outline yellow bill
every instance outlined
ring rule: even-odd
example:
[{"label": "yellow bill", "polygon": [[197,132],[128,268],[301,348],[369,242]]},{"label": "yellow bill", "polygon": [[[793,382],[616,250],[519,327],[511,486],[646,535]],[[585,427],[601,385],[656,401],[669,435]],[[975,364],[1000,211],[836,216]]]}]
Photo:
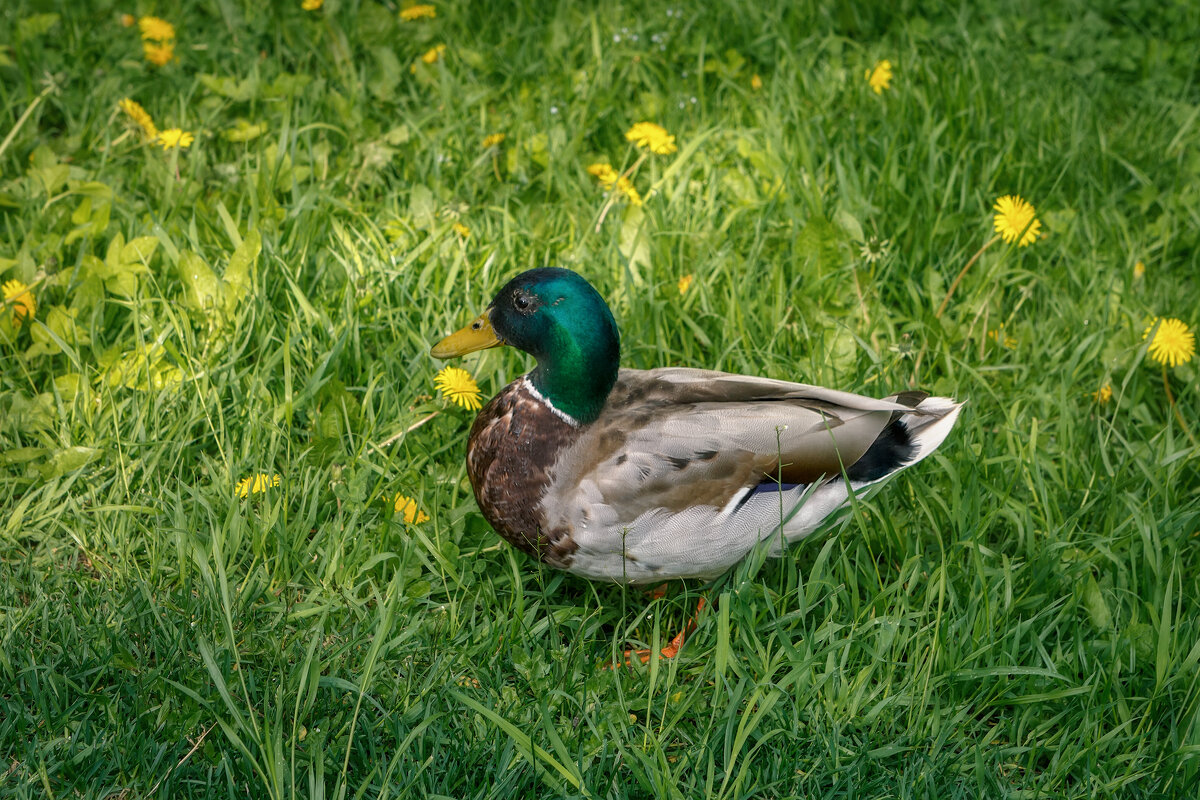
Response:
[{"label": "yellow bill", "polygon": [[444,338],[432,347],[431,354],[434,358],[445,359],[460,356],[473,352],[498,346],[505,343],[494,333],[487,310],[467,326]]}]

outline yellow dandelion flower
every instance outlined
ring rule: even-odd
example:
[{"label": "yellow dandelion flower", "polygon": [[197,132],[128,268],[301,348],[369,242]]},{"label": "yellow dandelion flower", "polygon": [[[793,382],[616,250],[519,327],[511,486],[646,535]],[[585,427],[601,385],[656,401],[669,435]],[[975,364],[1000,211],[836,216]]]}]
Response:
[{"label": "yellow dandelion flower", "polygon": [[486,150],[502,143],[506,138],[506,133],[494,133],[485,137],[482,141],[481,147]]},{"label": "yellow dandelion flower", "polygon": [[121,25],[126,28],[131,27],[138,21],[134,15],[127,13],[123,13],[120,17]]},{"label": "yellow dandelion flower", "polygon": [[1158,327],[1148,349],[1150,357],[1159,363],[1173,367],[1190,361],[1195,353],[1195,335],[1184,322],[1175,318],[1155,318],[1146,329],[1142,338],[1147,339],[1157,324]]},{"label": "yellow dandelion flower", "polygon": [[752,89],[756,91],[761,90],[763,86],[763,82],[761,78],[758,74],[754,74],[751,79],[750,84]]},{"label": "yellow dandelion flower", "polygon": [[433,64],[440,60],[446,48],[446,44],[439,44],[428,50],[420,57],[421,61],[427,64]]},{"label": "yellow dandelion flower", "polygon": [[242,479],[236,484],[234,492],[236,497],[245,498],[252,494],[264,493],[270,488],[279,486],[281,481],[280,474],[270,475],[263,473],[258,473]]},{"label": "yellow dandelion flower", "polygon": [[160,18],[152,16],[145,16],[138,20],[139,29],[144,40],[166,41],[173,40],[176,35],[174,25]]},{"label": "yellow dandelion flower", "polygon": [[4,304],[11,307],[13,312],[11,320],[13,327],[20,327],[25,319],[31,319],[36,311],[36,302],[34,296],[27,285],[15,278],[4,283],[2,287]]},{"label": "yellow dandelion flower", "polygon": [[304,0],[301,4],[302,10],[309,11],[315,11],[322,8],[324,0]]},{"label": "yellow dandelion flower", "polygon": [[612,188],[618,181],[619,175],[611,165],[607,163],[595,163],[590,165],[586,168],[587,172],[597,178],[603,187],[607,190]]},{"label": "yellow dandelion flower", "polygon": [[420,4],[407,7],[400,11],[400,17],[403,21],[410,22],[423,18],[427,18],[431,19],[436,17],[436,9],[433,5],[425,4]]},{"label": "yellow dandelion flower", "polygon": [[893,77],[893,68],[890,60],[880,60],[872,68],[866,71],[865,77],[872,90],[877,94],[882,94],[883,91],[890,88],[890,84]]},{"label": "yellow dandelion flower", "polygon": [[1017,340],[1013,337],[1007,334],[1002,324],[997,330],[988,331],[987,335],[989,339],[995,341],[1003,347],[1009,349],[1015,348],[1017,344]]},{"label": "yellow dandelion flower", "polygon": [[1146,268],[1144,263],[1140,260],[1135,263],[1133,270],[1133,279],[1138,280],[1144,278]]},{"label": "yellow dandelion flower", "polygon": [[1035,216],[1035,208],[1017,195],[1006,195],[998,199],[993,207],[996,212],[994,219],[994,227],[1006,243],[1018,242],[1018,247],[1024,247],[1037,240],[1041,223]]},{"label": "yellow dandelion flower", "polygon": [[161,44],[154,44],[148,41],[143,43],[143,47],[145,59],[156,66],[163,66],[174,59],[174,43],[170,41],[165,42]]},{"label": "yellow dandelion flower", "polygon": [[609,163],[595,163],[587,166],[587,171],[595,177],[606,191],[612,191],[614,187],[628,198],[633,205],[638,206],[643,205],[643,200],[638,191],[627,177],[619,174]]},{"label": "yellow dandelion flower", "polygon": [[407,524],[418,524],[429,520],[431,518],[425,513],[420,511],[415,500],[405,495],[397,494],[393,500],[389,501],[384,497],[385,501],[391,503],[395,513],[403,515],[404,522]]},{"label": "yellow dandelion flower", "polygon": [[464,408],[471,410],[478,410],[481,406],[480,391],[475,381],[467,371],[456,367],[449,366],[442,369],[435,377],[435,386],[444,398]]},{"label": "yellow dandelion flower", "polygon": [[118,102],[119,108],[133,121],[138,124],[147,138],[153,140],[158,136],[158,131],[151,117],[140,104],[129,98],[124,98]]},{"label": "yellow dandelion flower", "polygon": [[1105,383],[1097,391],[1092,393],[1092,396],[1096,403],[1103,405],[1109,403],[1113,395],[1111,384]]},{"label": "yellow dandelion flower", "polygon": [[470,237],[471,233],[470,229],[464,224],[460,222],[455,222],[452,227],[453,229],[461,238],[466,239]]},{"label": "yellow dandelion flower", "polygon": [[165,151],[175,147],[183,148],[187,148],[194,142],[194,136],[191,132],[184,131],[178,128],[164,130],[159,132],[155,144],[161,145]]},{"label": "yellow dandelion flower", "polygon": [[626,139],[641,148],[647,148],[655,154],[668,154],[676,152],[677,148],[674,135],[669,135],[665,129],[655,123],[647,122],[641,122],[632,126],[625,134]]},{"label": "yellow dandelion flower", "polygon": [[680,295],[684,295],[688,290],[692,284],[695,276],[691,273],[680,278],[677,285],[678,289]]}]

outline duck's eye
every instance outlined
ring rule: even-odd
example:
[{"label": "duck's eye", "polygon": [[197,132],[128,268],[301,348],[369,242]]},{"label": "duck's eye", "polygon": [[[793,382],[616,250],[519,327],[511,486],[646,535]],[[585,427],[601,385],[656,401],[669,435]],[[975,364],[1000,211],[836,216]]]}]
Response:
[{"label": "duck's eye", "polygon": [[514,306],[519,310],[523,311],[528,310],[531,305],[531,301],[529,297],[523,294],[517,294],[514,298]]}]

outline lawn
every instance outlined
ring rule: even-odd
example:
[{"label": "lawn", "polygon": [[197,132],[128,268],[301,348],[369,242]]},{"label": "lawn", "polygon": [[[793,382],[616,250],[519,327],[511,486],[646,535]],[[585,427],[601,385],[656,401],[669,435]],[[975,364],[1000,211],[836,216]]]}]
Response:
[{"label": "lawn", "polygon": [[[129,1],[8,0],[0,8],[0,638],[0,796],[22,798],[262,797],[1195,798],[1200,758],[1200,370],[1186,343],[1200,323],[1200,9],[1194,2],[758,3],[434,2],[432,14],[388,2]],[[502,542],[479,513],[465,474],[466,438],[474,413],[437,391],[430,345],[471,319],[516,271],[549,264],[579,270],[612,304],[627,367],[683,365],[802,381],[879,396],[914,387],[968,401],[957,427],[940,451],[774,561],[753,557],[711,584],[675,583],[659,598],[641,588],[589,582],[540,565]],[[459,360],[487,398],[531,365],[528,356],[506,347]],[[714,602],[677,658],[608,671],[625,647],[660,647],[684,624],[702,592]],[[1034,206],[1024,245],[995,238],[993,205],[1010,195]],[[655,122],[675,137],[676,152],[648,153],[624,135],[637,122]]]}]

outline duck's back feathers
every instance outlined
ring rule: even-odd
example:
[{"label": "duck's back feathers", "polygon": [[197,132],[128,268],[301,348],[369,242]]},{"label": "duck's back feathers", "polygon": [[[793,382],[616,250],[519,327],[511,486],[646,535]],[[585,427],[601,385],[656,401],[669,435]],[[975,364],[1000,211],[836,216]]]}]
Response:
[{"label": "duck's back feathers", "polygon": [[649,371],[622,370],[603,412],[560,457],[554,467],[554,492],[566,494],[580,484],[595,483],[603,501],[631,513],[656,508],[677,511],[696,504],[723,507],[736,492],[765,480],[789,484],[807,484],[852,467],[911,406],[806,385],[689,369],[661,369]]}]

